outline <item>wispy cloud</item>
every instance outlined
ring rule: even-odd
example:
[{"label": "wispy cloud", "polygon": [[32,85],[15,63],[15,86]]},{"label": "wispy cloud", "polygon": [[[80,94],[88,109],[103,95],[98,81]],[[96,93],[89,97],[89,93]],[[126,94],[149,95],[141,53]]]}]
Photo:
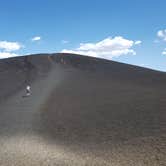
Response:
[{"label": "wispy cloud", "polygon": [[142,43],[142,41],[138,40],[136,42],[135,40],[135,45],[138,45]]},{"label": "wispy cloud", "polygon": [[162,53],[162,55],[166,55],[166,47]]},{"label": "wispy cloud", "polygon": [[157,32],[157,36],[161,39],[165,41],[166,41],[166,29],[164,30],[160,30]]},{"label": "wispy cloud", "polygon": [[[160,30],[157,32],[157,36],[162,40],[165,42],[166,42],[166,29],[162,30]],[[166,55],[166,48],[162,51],[162,55]]]},{"label": "wispy cloud", "polygon": [[120,36],[117,36],[113,38],[109,37],[103,40],[96,43],[81,43],[79,47],[78,48],[69,50],[67,49],[62,50],[63,53],[72,53],[85,55],[102,58],[111,59],[114,57],[118,57],[118,56],[130,54],[132,55],[136,55],[136,53],[133,48],[134,44],[135,45],[141,44],[141,41],[135,41],[126,39]]},{"label": "wispy cloud", "polygon": [[160,43],[161,42],[157,39],[156,39],[152,42],[156,43]]},{"label": "wispy cloud", "polygon": [[32,38],[32,41],[37,41],[41,40],[41,36],[36,36]]},{"label": "wispy cloud", "polygon": [[146,64],[142,63],[142,64],[137,65],[143,67],[148,67],[149,65],[150,64]]},{"label": "wispy cloud", "polygon": [[67,40],[62,40],[61,42],[62,44],[66,44],[70,42]]}]

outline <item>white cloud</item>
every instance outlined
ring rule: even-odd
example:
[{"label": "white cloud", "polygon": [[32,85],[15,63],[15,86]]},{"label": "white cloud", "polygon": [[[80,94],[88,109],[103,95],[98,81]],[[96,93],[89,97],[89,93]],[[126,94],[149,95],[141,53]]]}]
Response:
[{"label": "white cloud", "polygon": [[139,41],[135,41],[135,45],[138,45],[142,43],[142,41],[138,40]]},{"label": "white cloud", "polygon": [[[164,30],[160,30],[157,32],[157,36],[165,42],[166,42],[166,29]],[[162,55],[166,55],[166,47],[162,53]]]},{"label": "white cloud", "polygon": [[157,36],[163,40],[166,41],[166,29],[164,30],[160,30],[157,32]]},{"label": "white cloud", "polygon": [[166,55],[166,51],[163,51],[162,54],[165,55]]},{"label": "white cloud", "polygon": [[8,52],[0,52],[0,59],[2,59],[6,58],[19,56],[19,55],[14,53]]},{"label": "white cloud", "polygon": [[162,53],[162,55],[166,55],[166,47]]},{"label": "white cloud", "polygon": [[126,39],[120,36],[119,36],[112,38],[110,37],[103,40],[99,42],[95,43],[81,43],[79,47],[80,48],[73,49],[75,50],[71,50],[65,49],[61,51],[64,53],[72,53],[85,55],[102,58],[111,59],[113,58],[111,57],[117,57],[122,55],[133,54],[131,55],[136,55],[136,52],[131,48],[135,45],[141,44],[141,41],[134,41]]},{"label": "white cloud", "polygon": [[19,43],[17,42],[12,42],[4,41],[0,41],[0,59],[12,57],[19,56],[18,54],[12,52],[20,50],[23,46]]},{"label": "white cloud", "polygon": [[0,49],[8,52],[19,50],[22,46],[20,43],[16,42],[0,41]]},{"label": "white cloud", "polygon": [[40,36],[36,36],[32,38],[32,41],[37,41],[41,40],[41,37]]}]

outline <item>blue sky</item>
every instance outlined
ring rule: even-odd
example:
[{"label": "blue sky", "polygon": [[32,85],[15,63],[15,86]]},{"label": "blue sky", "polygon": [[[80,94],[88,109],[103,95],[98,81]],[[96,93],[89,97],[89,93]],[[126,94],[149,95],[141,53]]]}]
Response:
[{"label": "blue sky", "polygon": [[60,52],[65,52],[83,53],[94,56],[110,59],[121,62],[152,68],[158,70],[166,71],[166,30],[166,12],[165,8],[166,4],[165,0],[102,0],[17,0],[13,1],[9,0],[4,1],[0,0],[0,57],[20,55],[35,53]]}]

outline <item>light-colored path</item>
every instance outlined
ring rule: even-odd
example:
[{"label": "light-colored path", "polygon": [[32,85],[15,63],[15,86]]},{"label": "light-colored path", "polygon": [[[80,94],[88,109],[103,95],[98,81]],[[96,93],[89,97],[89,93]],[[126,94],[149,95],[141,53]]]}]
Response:
[{"label": "light-colored path", "polygon": [[[1,109],[0,123],[0,165],[6,166],[10,166],[12,165],[16,166],[29,165],[48,165],[51,159],[57,159],[54,161],[61,163],[64,156],[63,155],[64,151],[56,145],[49,144],[47,141],[35,132],[35,124],[38,119],[40,115],[40,108],[49,95],[52,89],[53,88],[62,81],[63,81],[64,73],[56,67],[56,69],[51,72],[45,79],[38,80],[38,82],[34,82],[31,86],[32,91],[32,95],[28,97],[23,97],[25,94],[25,90],[19,92],[8,100],[0,104],[0,111]],[[58,77],[58,79],[55,78]]]}]

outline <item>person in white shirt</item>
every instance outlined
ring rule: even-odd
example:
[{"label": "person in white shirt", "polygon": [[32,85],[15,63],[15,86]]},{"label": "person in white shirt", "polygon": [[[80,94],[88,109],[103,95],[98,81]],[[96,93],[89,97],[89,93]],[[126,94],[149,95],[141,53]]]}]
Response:
[{"label": "person in white shirt", "polygon": [[26,96],[30,96],[31,94],[31,88],[28,84],[26,87]]}]

